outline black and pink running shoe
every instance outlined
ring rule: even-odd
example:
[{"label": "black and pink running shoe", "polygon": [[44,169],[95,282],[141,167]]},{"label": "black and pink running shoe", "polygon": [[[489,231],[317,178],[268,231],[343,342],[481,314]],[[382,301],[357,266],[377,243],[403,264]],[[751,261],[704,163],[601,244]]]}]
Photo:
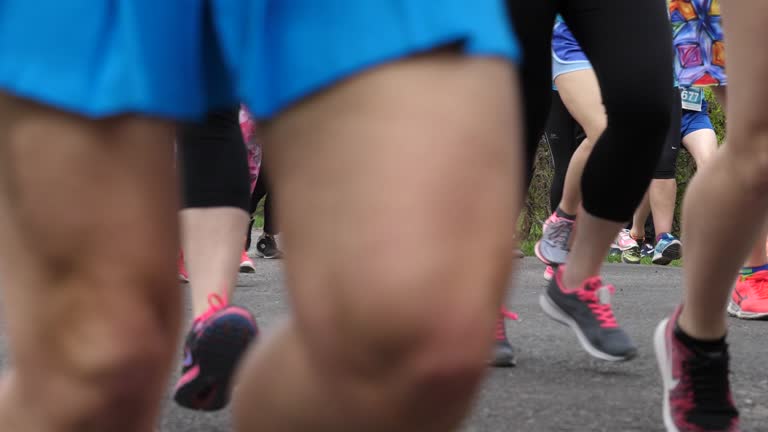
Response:
[{"label": "black and pink running shoe", "polygon": [[720,352],[705,352],[686,346],[676,334],[675,329],[682,307],[678,307],[671,317],[662,321],[657,327],[654,337],[655,350],[663,385],[663,420],[667,432],[739,432],[739,415],[732,398],[729,381],[729,356],[726,344]]},{"label": "black and pink running shoe", "polygon": [[251,313],[242,308],[229,305],[225,298],[213,293],[209,298],[210,307],[208,311],[196,318],[188,335],[185,344],[182,374],[175,388],[174,400],[183,407],[196,410],[211,411],[222,409],[228,404],[230,397],[230,383],[237,367],[245,352],[258,333],[257,325]]}]

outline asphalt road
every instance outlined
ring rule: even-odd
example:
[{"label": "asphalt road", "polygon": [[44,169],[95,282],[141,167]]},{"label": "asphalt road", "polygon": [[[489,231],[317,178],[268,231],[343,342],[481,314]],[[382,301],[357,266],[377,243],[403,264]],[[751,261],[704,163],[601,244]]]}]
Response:
[{"label": "asphalt road", "polygon": [[[508,330],[519,352],[518,368],[491,370],[472,414],[462,432],[532,431],[563,431],[586,432],[592,431],[631,432],[663,431],[660,418],[660,384],[653,355],[651,337],[656,323],[671,311],[680,297],[681,269],[674,268],[612,264],[606,266],[603,277],[618,288],[614,303],[617,316],[639,346],[639,357],[628,363],[612,364],[592,359],[581,350],[570,330],[546,318],[538,307],[538,296],[545,284],[541,276],[544,267],[533,258],[525,258],[512,284],[517,288],[510,300],[511,309],[520,314],[521,320],[508,324]],[[729,339],[731,344],[734,396],[741,411],[743,431],[768,431],[768,337],[768,323],[732,320]],[[281,316],[289,312],[283,288],[280,261],[256,260],[256,274],[241,276],[235,302],[251,308],[265,331]],[[212,414],[191,412],[177,407],[167,400],[158,430],[165,432],[222,432],[231,430],[228,411]],[[0,368],[7,360],[7,351],[0,323]]]}]

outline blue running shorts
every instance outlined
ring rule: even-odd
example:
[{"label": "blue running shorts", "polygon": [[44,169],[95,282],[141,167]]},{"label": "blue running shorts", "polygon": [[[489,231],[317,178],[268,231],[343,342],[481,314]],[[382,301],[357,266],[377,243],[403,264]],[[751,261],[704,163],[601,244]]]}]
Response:
[{"label": "blue running shorts", "polygon": [[701,111],[696,111],[684,109],[682,113],[681,128],[681,139],[692,133],[700,130],[707,129],[715,130],[708,114],[708,104],[706,100],[702,100],[702,107]]},{"label": "blue running shorts", "polygon": [[592,66],[576,39],[560,16],[558,16],[554,25],[552,41],[552,74],[553,90],[557,90],[554,84],[555,79],[561,75],[576,71],[592,69]]},{"label": "blue running shorts", "polygon": [[342,0],[5,0],[0,1],[0,89],[17,96],[94,118],[130,112],[179,119],[198,118],[213,108],[232,106],[243,100],[258,118],[269,118],[306,96],[374,66],[457,42],[467,55],[496,56],[516,61],[520,52],[508,22],[503,0],[391,0],[384,1]]}]

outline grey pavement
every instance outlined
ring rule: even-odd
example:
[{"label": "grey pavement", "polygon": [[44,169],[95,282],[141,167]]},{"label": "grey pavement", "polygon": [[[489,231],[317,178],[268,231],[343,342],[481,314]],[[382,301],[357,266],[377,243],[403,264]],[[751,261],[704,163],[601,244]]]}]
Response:
[{"label": "grey pavement", "polygon": [[[509,333],[519,352],[517,368],[490,370],[479,399],[462,432],[530,431],[534,432],[563,431],[585,432],[594,431],[629,432],[663,431],[661,424],[660,383],[653,354],[651,338],[655,325],[673,309],[680,297],[682,269],[651,266],[607,265],[603,273],[604,279],[617,287],[615,309],[619,319],[639,346],[639,357],[627,363],[608,363],[592,359],[582,351],[571,331],[545,317],[538,307],[538,297],[545,285],[542,276],[543,266],[533,258],[524,258],[511,285],[516,288],[509,302],[510,308],[520,314],[520,321],[508,323]],[[732,320],[729,340],[731,344],[734,398],[741,411],[743,431],[768,431],[768,375],[765,368],[768,360],[767,323]],[[251,309],[265,332],[281,317],[290,312],[284,290],[280,262],[256,259],[257,273],[250,275],[241,275],[234,301]],[[177,407],[167,399],[159,430],[166,432],[222,432],[232,430],[228,411],[213,414],[192,412]],[[0,323],[0,368],[7,362],[7,353]],[[439,310],[435,310],[432,319],[444,318]]]}]

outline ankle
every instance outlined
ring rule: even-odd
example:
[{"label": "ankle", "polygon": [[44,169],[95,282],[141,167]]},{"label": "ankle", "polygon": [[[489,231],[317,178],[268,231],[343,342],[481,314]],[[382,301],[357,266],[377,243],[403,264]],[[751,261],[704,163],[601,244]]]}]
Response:
[{"label": "ankle", "polygon": [[644,232],[638,234],[638,233],[633,230],[630,230],[630,236],[631,238],[639,243],[641,243],[645,241],[645,237]]},{"label": "ankle", "polygon": [[741,276],[748,276],[752,274],[760,271],[764,271],[768,270],[768,263],[752,266],[745,266],[741,268],[740,273]]},{"label": "ankle", "polygon": [[705,324],[698,322],[685,311],[690,309],[684,308],[675,324],[675,334],[680,333],[690,338],[691,340],[700,342],[704,344],[711,342],[716,343],[724,340],[727,330],[724,313],[722,320],[714,320],[712,319],[704,320]]},{"label": "ankle", "polygon": [[555,214],[559,217],[571,220],[575,220],[576,218],[576,212],[570,212],[566,210],[565,211],[562,207],[558,206],[559,207],[555,210]]},{"label": "ankle", "polygon": [[573,290],[581,288],[585,281],[591,277],[591,275],[587,275],[577,271],[577,269],[571,270],[565,268],[562,270],[561,281],[564,288],[569,290]]}]

